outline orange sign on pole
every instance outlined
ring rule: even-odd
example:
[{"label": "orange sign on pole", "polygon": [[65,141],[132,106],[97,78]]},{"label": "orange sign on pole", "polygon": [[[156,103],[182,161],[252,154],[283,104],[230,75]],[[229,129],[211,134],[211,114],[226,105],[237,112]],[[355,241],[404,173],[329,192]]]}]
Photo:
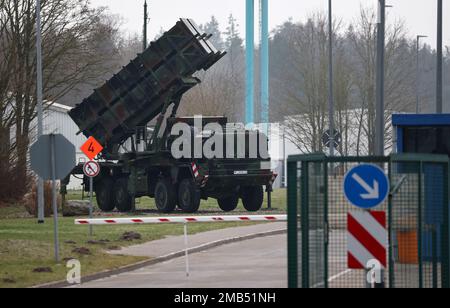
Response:
[{"label": "orange sign on pole", "polygon": [[80,148],[87,157],[91,160],[93,160],[98,154],[102,152],[103,148],[103,147],[95,138],[91,136],[84,145]]}]

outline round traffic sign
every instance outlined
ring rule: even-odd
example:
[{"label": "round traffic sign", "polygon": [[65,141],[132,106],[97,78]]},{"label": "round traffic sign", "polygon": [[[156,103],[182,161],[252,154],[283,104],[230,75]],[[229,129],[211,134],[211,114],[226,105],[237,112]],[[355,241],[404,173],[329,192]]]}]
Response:
[{"label": "round traffic sign", "polygon": [[390,187],[389,180],[383,169],[378,166],[370,164],[363,164],[353,168],[345,175],[343,188],[346,199],[354,206],[364,209],[370,209],[379,206],[385,201],[388,196]]},{"label": "round traffic sign", "polygon": [[342,137],[341,133],[337,130],[334,130],[334,134],[332,134],[330,129],[326,130],[328,131],[325,131],[322,137],[322,142],[325,147],[331,148],[332,140],[335,148],[339,147],[342,141]]},{"label": "round traffic sign", "polygon": [[100,171],[100,167],[98,163],[94,161],[90,161],[86,163],[85,162],[83,169],[85,175],[93,178],[99,175]]}]

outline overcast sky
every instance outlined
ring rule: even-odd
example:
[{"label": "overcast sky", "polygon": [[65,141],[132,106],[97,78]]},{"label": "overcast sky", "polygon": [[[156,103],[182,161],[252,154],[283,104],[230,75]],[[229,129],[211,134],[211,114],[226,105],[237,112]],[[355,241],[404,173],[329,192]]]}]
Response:
[{"label": "overcast sky", "polygon": [[[212,15],[216,16],[220,23],[223,31],[225,29],[228,16],[232,13],[240,25],[241,36],[245,35],[245,0],[148,0],[150,21],[149,30],[151,39],[162,29],[166,30],[172,27],[179,18],[184,17],[192,18],[199,24],[208,21]],[[387,4],[395,6],[388,9],[388,23],[400,19],[404,20],[411,36],[414,37],[418,34],[430,36],[424,42],[434,47],[436,46],[436,21],[437,9],[436,0],[388,0]],[[312,13],[318,10],[326,12],[328,0],[269,0],[270,10],[270,29],[274,28],[290,18],[295,21],[304,20]],[[142,33],[143,13],[143,6],[144,0],[90,0],[94,6],[107,6],[112,13],[121,15],[124,19],[123,30],[130,33]],[[376,7],[377,0],[333,0],[334,6],[334,15],[347,23],[357,18],[361,5]],[[444,44],[450,47],[450,0],[444,0]],[[259,1],[255,0],[255,6],[257,10]]]}]

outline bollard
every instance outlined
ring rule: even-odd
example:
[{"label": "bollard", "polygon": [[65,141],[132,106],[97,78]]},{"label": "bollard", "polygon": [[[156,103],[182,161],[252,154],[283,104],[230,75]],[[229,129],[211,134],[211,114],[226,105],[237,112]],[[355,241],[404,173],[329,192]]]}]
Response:
[{"label": "bollard", "polygon": [[188,237],[188,232],[187,223],[188,222],[184,223],[184,234],[185,252],[186,272],[186,277],[189,277],[190,275],[189,262],[189,254]]}]

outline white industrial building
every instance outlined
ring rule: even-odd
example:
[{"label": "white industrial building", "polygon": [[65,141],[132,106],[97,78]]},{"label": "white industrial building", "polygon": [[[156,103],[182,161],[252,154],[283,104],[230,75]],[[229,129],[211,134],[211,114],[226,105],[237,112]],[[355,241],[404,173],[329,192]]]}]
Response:
[{"label": "white industrial building", "polygon": [[[73,108],[56,103],[48,104],[43,116],[44,120],[43,121],[44,134],[61,134],[75,146],[76,150],[76,158],[77,162],[86,161],[87,159],[85,155],[81,152],[80,148],[87,140],[83,134],[77,134],[80,130],[67,113]],[[70,183],[67,189],[81,189],[82,185],[82,181],[73,177],[72,178]]]},{"label": "white industrial building", "polygon": [[[71,107],[55,103],[44,102],[43,125],[43,134],[61,134],[75,146],[76,150],[76,157],[77,163],[88,160],[79,148],[87,141],[83,134],[78,134],[79,129],[67,113],[71,110]],[[32,122],[31,129],[34,134],[30,137],[32,145],[37,139],[37,118]],[[82,181],[78,179],[72,178],[68,189],[81,189],[82,185]],[[14,142],[15,136],[15,129],[13,126],[10,131],[10,137],[12,142]]]}]

